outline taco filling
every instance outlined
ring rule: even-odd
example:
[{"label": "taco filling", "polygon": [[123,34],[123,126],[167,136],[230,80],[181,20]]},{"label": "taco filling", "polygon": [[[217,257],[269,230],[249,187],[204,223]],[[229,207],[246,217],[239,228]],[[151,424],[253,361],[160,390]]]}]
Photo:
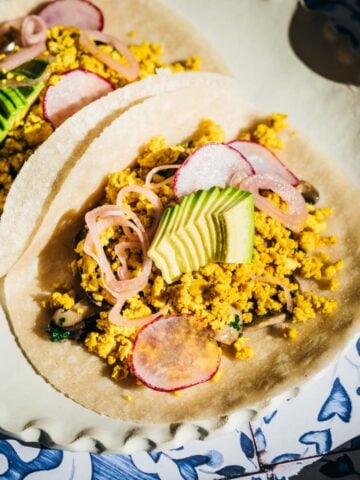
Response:
[{"label": "taco filling", "polygon": [[109,175],[102,203],[85,215],[84,227],[74,242],[76,255],[70,266],[74,276],[73,285],[59,285],[42,304],[54,312],[47,331],[52,341],[76,340],[83,343],[86,349],[104,360],[113,379],[119,382],[130,376],[151,388],[164,391],[177,391],[212,379],[217,382],[221,374],[220,359],[222,353],[242,361],[257,355],[257,348],[247,339],[247,332],[263,329],[272,335],[297,341],[297,324],[333,313],[337,307],[336,300],[318,293],[322,290],[334,291],[338,286],[337,275],[343,264],[341,259],[334,261],[328,250],[337,242],[336,236],[323,234],[332,209],[316,207],[319,192],[311,185],[300,179],[277,158],[273,150],[285,148],[279,132],[287,127],[285,115],[272,114],[250,131],[240,133],[237,139],[226,143],[223,128],[211,119],[202,120],[193,134],[182,143],[170,146],[163,136],[153,137],[140,151],[132,166]]},{"label": "taco filling", "polygon": [[124,43],[117,38],[102,31],[104,20],[102,12],[93,3],[76,0],[57,0],[37,9],[36,13],[4,22],[0,24],[0,216],[3,210],[6,197],[15,178],[25,162],[38,146],[42,144],[63,121],[87,104],[117,88],[155,73],[158,68],[168,68],[174,71],[199,70],[201,66],[201,60],[197,57],[185,58],[169,63],[162,60],[163,48],[160,44],[144,41],[136,42],[136,32],[129,32],[128,41]]}]

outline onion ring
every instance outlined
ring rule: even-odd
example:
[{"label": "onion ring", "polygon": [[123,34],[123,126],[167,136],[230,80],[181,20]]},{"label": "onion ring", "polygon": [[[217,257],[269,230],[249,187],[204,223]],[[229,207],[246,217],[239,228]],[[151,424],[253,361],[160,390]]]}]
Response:
[{"label": "onion ring", "polygon": [[36,15],[29,15],[24,18],[21,27],[21,42],[24,47],[28,47],[36,44],[41,42],[45,42],[47,38],[47,27],[43,19]]},{"label": "onion ring", "polygon": [[[123,76],[129,81],[134,80],[139,76],[139,64],[133,55],[129,50],[127,46],[114,37],[95,30],[84,30],[80,32],[79,43],[84,50],[93,55],[105,64]],[[110,44],[119,52],[124,56],[128,63],[128,65],[124,65],[117,61],[110,55],[104,52],[92,42],[89,36],[91,36],[94,41],[98,41]]]},{"label": "onion ring", "polygon": [[[282,179],[274,175],[265,174],[263,175],[253,175],[246,178],[240,182],[240,188],[250,192],[254,195],[254,200],[255,206],[283,224],[291,230],[297,233],[303,230],[307,216],[306,204],[301,194],[298,190]],[[289,211],[287,212],[282,211],[259,193],[259,189],[271,190],[279,195],[282,199],[288,203]]]}]

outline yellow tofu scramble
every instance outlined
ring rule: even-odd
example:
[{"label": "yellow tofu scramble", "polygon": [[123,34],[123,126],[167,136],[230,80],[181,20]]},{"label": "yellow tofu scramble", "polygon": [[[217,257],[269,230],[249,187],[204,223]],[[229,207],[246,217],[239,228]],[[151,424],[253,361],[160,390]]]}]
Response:
[{"label": "yellow tofu scramble", "polygon": [[[8,192],[16,176],[25,162],[30,156],[49,136],[53,131],[53,126],[44,118],[43,103],[45,88],[33,104],[24,118],[10,130],[5,140],[0,146],[0,215],[1,215]],[[48,30],[47,49],[44,55],[50,60],[49,66],[50,76],[46,81],[46,85],[54,85],[59,81],[60,75],[72,69],[81,68],[98,74],[102,77],[108,79],[115,88],[119,88],[130,82],[92,55],[81,50],[79,43],[80,32],[77,28],[69,27],[54,26]],[[173,71],[196,71],[201,69],[201,60],[196,56],[168,64],[162,61],[163,47],[158,44],[144,42],[137,44],[131,40],[130,51],[138,62],[140,71],[138,80],[155,73],[157,68],[169,68]],[[103,44],[100,48],[117,60],[121,61],[122,57],[112,46]],[[13,72],[8,72],[5,79],[1,80],[0,86],[6,86],[7,82],[14,80]],[[17,76],[16,81],[22,81],[25,77]],[[0,54],[0,61],[4,58],[5,54]]]},{"label": "yellow tofu scramble", "polygon": [[[334,291],[338,285],[337,273],[343,266],[343,261],[331,262],[325,247],[335,245],[337,237],[323,235],[327,219],[331,214],[331,208],[317,208],[307,203],[308,214],[305,228],[300,233],[296,234],[260,210],[255,209],[255,233],[252,262],[247,264],[210,263],[191,273],[183,274],[180,279],[171,284],[165,282],[159,270],[153,265],[148,284],[145,289],[127,300],[122,312],[125,317],[130,319],[152,314],[167,305],[169,314],[175,313],[195,316],[201,324],[219,333],[229,326],[238,330],[240,320],[243,327],[229,348],[235,357],[244,360],[256,354],[256,345],[247,345],[246,328],[262,319],[268,319],[286,312],[286,296],[279,284],[286,284],[293,299],[292,313],[287,312],[288,320],[277,327],[285,338],[296,341],[297,333],[296,324],[313,319],[319,314],[331,314],[337,307],[336,300],[301,289],[301,279],[310,279],[317,282],[323,290]],[[159,136],[152,139],[139,153],[133,167],[109,175],[104,203],[115,204],[118,191],[128,185],[143,185],[147,173],[155,166],[180,163],[196,148],[209,142],[225,142],[223,129],[210,119],[204,119],[188,143],[168,146],[165,138]],[[134,327],[119,327],[108,321],[108,311],[103,309],[98,314],[96,328],[85,336],[83,340],[86,348],[106,361],[110,367],[112,379],[121,380],[131,374],[130,359],[134,339],[139,329]],[[81,287],[96,304],[106,305],[109,293],[104,289],[96,260],[84,253],[84,238],[76,246],[77,259],[71,265],[72,271],[80,280]],[[284,148],[278,132],[287,126],[285,115],[273,114],[251,132],[243,132],[239,137],[250,139],[270,148]],[[124,206],[136,212],[145,227],[150,226],[153,218],[153,207],[144,196],[130,192],[125,199]],[[45,304],[51,308],[71,309],[79,300],[79,293],[74,289],[65,288],[54,291]],[[115,271],[120,267],[119,262],[114,253],[114,245],[123,234],[111,227],[102,233],[102,243]],[[142,270],[142,255],[139,248],[127,252],[127,264],[134,277]],[[165,208],[175,203],[174,194],[171,183],[164,183],[155,190]],[[269,199],[282,209],[288,208],[275,193],[265,192]],[[162,182],[165,178],[162,172],[154,177],[153,182]],[[275,284],[263,280],[270,277],[276,279]],[[218,381],[219,373],[212,380]]]}]

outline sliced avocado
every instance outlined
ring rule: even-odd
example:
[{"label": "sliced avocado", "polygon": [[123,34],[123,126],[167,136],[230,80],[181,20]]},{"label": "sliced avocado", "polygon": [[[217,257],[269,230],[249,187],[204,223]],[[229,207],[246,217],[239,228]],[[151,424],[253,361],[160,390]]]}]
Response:
[{"label": "sliced avocado", "polygon": [[35,58],[23,64],[14,70],[13,73],[16,75],[22,75],[30,79],[35,79],[40,77],[45,71],[48,65],[48,61],[44,59],[37,59]]},{"label": "sliced avocado", "polygon": [[[22,105],[26,105],[27,99],[29,95],[25,96],[23,94],[20,89],[20,87],[18,88],[14,88],[14,95],[16,95],[19,100],[20,101],[24,104]],[[35,87],[27,87],[32,90],[30,91],[33,92],[34,88]]]},{"label": "sliced avocado", "polygon": [[218,207],[217,206],[222,200],[222,191],[217,187],[213,187],[208,191],[208,195],[205,204],[200,213],[198,213],[194,219],[193,225],[189,225],[189,230],[191,227],[193,236],[195,237],[195,229],[198,233],[198,246],[200,266],[210,262],[213,257],[213,249],[212,247],[216,242],[210,237],[207,222],[207,216]]},{"label": "sliced avocado", "polygon": [[160,270],[167,267],[166,266],[161,255],[159,256],[156,249],[157,244],[162,237],[163,233],[169,222],[171,216],[172,216],[173,212],[171,208],[167,208],[164,212],[161,218],[159,225],[148,252]]},{"label": "sliced avocado", "polygon": [[253,249],[254,227],[254,207],[253,194],[246,192],[241,201],[226,211],[220,213],[219,218],[224,238],[221,261],[227,263],[247,263],[251,262]]},{"label": "sliced avocado", "polygon": [[[202,264],[203,265],[209,262],[207,254],[209,250],[209,239],[204,237],[201,234],[199,228],[196,227],[196,223],[201,216],[204,209],[206,209],[209,202],[213,202],[217,197],[219,189],[215,187],[208,191],[199,191],[199,193],[196,204],[186,226],[184,234],[187,242],[192,244],[196,252],[196,257],[193,266],[193,270],[198,270]],[[205,246],[203,243],[203,238],[205,238]]]},{"label": "sliced avocado", "polygon": [[163,233],[154,249],[152,243],[148,252],[149,257],[154,261],[156,265],[162,272],[164,278],[167,283],[171,283],[172,282],[171,278],[178,278],[181,274],[181,272],[172,248],[169,244],[168,239],[169,235],[173,232],[177,222],[179,221],[179,217],[180,205],[176,205],[168,210],[170,210],[169,217],[164,229]]},{"label": "sliced avocado", "polygon": [[1,90],[3,97],[5,97],[13,104],[14,108],[14,109],[18,109],[26,105],[26,100],[24,101],[18,96],[17,91],[16,93],[17,88],[11,87],[2,87],[0,90]]},{"label": "sliced avocado", "polygon": [[[10,129],[17,126],[24,117],[45,86],[44,82],[40,82],[30,86],[14,87],[5,85],[0,88],[0,114],[3,126],[0,130],[0,143],[5,139]],[[33,80],[40,77],[44,73],[49,61],[42,59],[33,59],[12,71],[15,76],[20,75]]]},{"label": "sliced avocado", "polygon": [[194,200],[195,194],[192,194],[184,198],[179,205],[179,209],[177,211],[176,217],[163,238],[161,244],[158,248],[160,253],[162,254],[165,261],[168,265],[172,265],[171,269],[173,270],[173,258],[176,257],[178,261],[179,272],[175,275],[179,276],[183,273],[190,272],[193,270],[191,260],[193,257],[193,252],[186,247],[179,237],[180,232],[184,231],[185,224],[189,215],[194,207]]},{"label": "sliced avocado", "polygon": [[14,104],[8,96],[4,94],[0,88],[0,112],[2,116],[6,119],[9,119],[13,114],[15,110],[16,112],[16,108]]},{"label": "sliced avocado", "polygon": [[31,87],[21,87],[30,89],[31,93],[25,98],[19,88],[7,87],[0,88],[0,102],[2,106],[1,113],[5,108],[7,113],[11,111],[10,105],[13,105],[13,110],[8,117],[3,116],[3,121],[5,118],[7,122],[4,129],[0,131],[0,143],[5,139],[10,129],[17,126],[25,116],[30,108],[41,92],[45,85],[43,82],[41,82]]},{"label": "sliced avocado", "polygon": [[203,219],[206,223],[206,229],[207,235],[210,240],[210,244],[211,250],[210,255],[213,260],[216,259],[216,253],[219,242],[222,243],[220,236],[221,232],[220,228],[216,228],[214,216],[214,212],[222,211],[235,201],[235,199],[238,193],[238,190],[231,187],[226,187],[221,191],[221,195],[219,196],[216,204],[213,204],[213,208],[212,208],[205,212],[204,219]]},{"label": "sliced avocado", "polygon": [[187,257],[187,265],[186,272],[190,272],[197,269],[198,260],[199,254],[193,239],[189,237],[188,230],[188,226],[191,222],[194,214],[200,206],[201,202],[205,201],[205,196],[202,191],[198,191],[188,196],[191,200],[190,204],[187,207],[187,213],[181,226],[183,228],[179,228],[173,236],[173,240],[176,244],[184,256]]},{"label": "sliced avocado", "polygon": [[162,237],[163,231],[167,224],[172,214],[172,208],[166,208],[163,213],[161,218],[156,232],[154,237],[150,248],[154,249],[157,244]]},{"label": "sliced avocado", "polygon": [[160,222],[159,228],[150,247],[148,253],[162,273],[166,282],[171,283],[176,280],[184,273],[196,270],[210,262],[220,261],[227,263],[245,263],[251,261],[254,231],[254,224],[253,213],[254,207],[252,194],[230,187],[220,190],[217,186],[207,191],[199,191],[183,198],[180,204],[166,210]]},{"label": "sliced avocado", "polygon": [[169,239],[169,242],[175,253],[179,259],[179,263],[181,271],[185,273],[193,271],[192,264],[194,260],[194,253],[191,248],[189,250],[186,244],[181,239],[181,234],[184,230],[189,217],[190,216],[194,206],[194,199],[195,195],[192,194],[185,197],[183,202],[181,202],[180,206],[180,210],[179,214],[180,220],[177,225]]},{"label": "sliced avocado", "polygon": [[228,187],[228,194],[227,201],[220,205],[217,210],[212,213],[212,229],[210,224],[211,231],[212,238],[216,238],[216,246],[214,251],[214,255],[215,261],[222,261],[222,251],[224,240],[225,240],[224,233],[219,217],[221,213],[233,208],[237,204],[242,201],[246,192],[236,188]]},{"label": "sliced avocado", "polygon": [[8,121],[1,116],[3,115],[0,115],[0,137],[1,139],[2,132],[6,130]]}]

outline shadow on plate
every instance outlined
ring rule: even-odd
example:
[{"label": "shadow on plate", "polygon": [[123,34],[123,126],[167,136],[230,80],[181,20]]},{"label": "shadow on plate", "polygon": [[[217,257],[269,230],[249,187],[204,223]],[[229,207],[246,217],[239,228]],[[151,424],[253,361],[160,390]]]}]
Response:
[{"label": "shadow on plate", "polygon": [[[298,4],[290,24],[289,31],[289,42],[294,52],[300,60],[312,70],[322,76],[336,82],[356,85],[360,85],[360,53],[356,51],[352,48],[350,38],[347,36],[341,35],[337,32],[325,13],[305,9],[301,4]],[[360,29],[360,17],[352,26]]]}]

